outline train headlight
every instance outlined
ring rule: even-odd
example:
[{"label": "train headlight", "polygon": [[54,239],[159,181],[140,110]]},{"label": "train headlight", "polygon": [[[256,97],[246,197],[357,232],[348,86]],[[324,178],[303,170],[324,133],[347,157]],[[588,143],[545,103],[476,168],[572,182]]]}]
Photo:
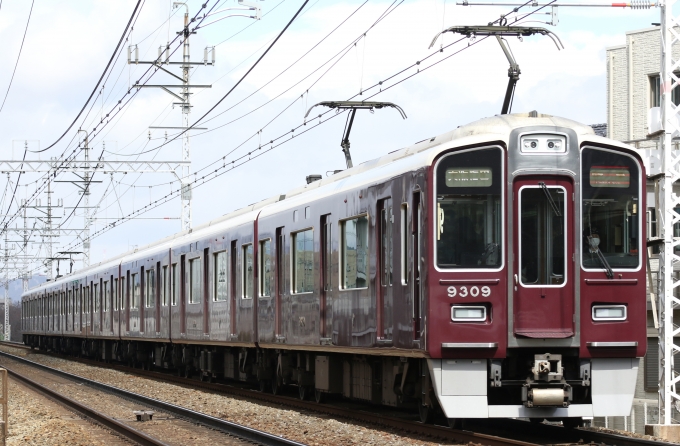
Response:
[{"label": "train headlight", "polygon": [[482,306],[451,306],[451,317],[452,321],[459,322],[463,322],[486,321],[486,307]]},{"label": "train headlight", "polygon": [[592,319],[595,321],[622,321],[627,319],[627,309],[625,305],[594,305],[592,308]]}]

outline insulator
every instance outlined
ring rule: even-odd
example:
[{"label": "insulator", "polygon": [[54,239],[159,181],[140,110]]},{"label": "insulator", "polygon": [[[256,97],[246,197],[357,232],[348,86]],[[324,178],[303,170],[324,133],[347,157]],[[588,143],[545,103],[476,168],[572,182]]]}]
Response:
[{"label": "insulator", "polygon": [[630,5],[631,9],[650,9],[652,6],[651,0],[630,0]]}]

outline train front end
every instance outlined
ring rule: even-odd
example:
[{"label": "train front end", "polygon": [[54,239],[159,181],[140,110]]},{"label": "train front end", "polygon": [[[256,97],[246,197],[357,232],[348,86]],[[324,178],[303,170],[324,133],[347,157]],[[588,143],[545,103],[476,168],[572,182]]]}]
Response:
[{"label": "train front end", "polygon": [[[513,115],[490,118],[458,129],[465,145],[441,152],[432,164],[429,208],[428,255],[432,260],[427,269],[427,342],[431,388],[424,387],[423,405],[427,406],[434,395],[448,419],[515,417],[562,419],[570,423],[585,417],[630,415],[639,362],[646,349],[645,216],[645,172],[639,155],[620,143],[595,136],[589,127],[564,119],[542,116]],[[492,135],[485,139],[469,135]]]}]

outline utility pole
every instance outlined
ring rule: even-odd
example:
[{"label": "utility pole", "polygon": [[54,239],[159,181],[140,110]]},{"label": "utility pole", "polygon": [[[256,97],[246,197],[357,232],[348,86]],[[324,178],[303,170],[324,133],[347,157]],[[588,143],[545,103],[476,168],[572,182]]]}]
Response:
[{"label": "utility pole", "polygon": [[84,167],[85,171],[83,175],[84,187],[82,191],[84,207],[83,206],[84,214],[83,248],[83,268],[86,268],[90,266],[90,231],[89,202],[90,188],[89,188],[91,180],[89,169],[89,135],[87,131],[83,130],[78,130],[85,133],[84,154],[84,161],[85,159]]},{"label": "utility pole", "polygon": [[9,295],[8,291],[9,283],[9,266],[8,262],[9,256],[9,249],[7,236],[9,232],[5,231],[5,260],[4,291],[4,317],[3,332],[4,340],[7,341],[9,340],[10,331],[9,324]]},{"label": "utility pole", "polygon": [[[185,10],[183,36],[184,36],[182,73],[183,82],[182,95],[184,99],[181,106],[183,119],[182,124],[185,130],[183,135],[182,146],[182,161],[190,161],[190,133],[189,128],[190,98],[189,87],[190,65],[190,55],[189,38],[190,32],[188,27],[189,23],[189,16],[188,5],[184,2]],[[192,194],[190,180],[191,168],[190,164],[182,166],[181,177],[181,220],[182,230],[187,230],[191,228],[192,224],[192,208],[191,204]],[[174,3],[173,6],[178,7],[181,3]],[[213,58],[214,56],[214,47],[213,49]]]},{"label": "utility pole", "polygon": [[[165,129],[182,130],[182,161],[186,163],[181,166],[181,230],[189,230],[192,225],[192,209],[190,129],[197,130],[206,130],[206,128],[190,127],[189,116],[192,106],[190,101],[192,88],[211,88],[213,85],[190,85],[190,66],[207,65],[215,66],[215,47],[205,47],[203,61],[192,62],[190,58],[190,49],[189,36],[197,32],[189,29],[190,21],[188,3],[175,1],[172,8],[185,7],[184,22],[184,28],[176,34],[183,36],[182,62],[171,62],[169,44],[164,48],[159,48],[158,58],[151,61],[139,61],[137,45],[133,45],[128,48],[128,64],[151,64],[180,81],[182,85],[169,85],[163,84],[155,85],[141,84],[135,83],[134,88],[160,88],[180,100],[172,105],[179,105],[182,111],[182,127],[149,127],[153,129]],[[259,20],[261,15],[261,9],[256,3],[245,0],[238,0],[240,7],[227,7],[203,16],[202,19],[223,14],[228,11],[235,11],[252,12],[252,14],[230,13],[209,23],[200,25],[204,27],[229,17],[244,17]],[[179,65],[182,70],[182,77],[178,76],[162,66],[164,65]],[[173,92],[170,88],[180,88],[179,94]]]},{"label": "utility pole", "polygon": [[[181,101],[172,103],[181,107],[182,115],[182,127],[151,127],[155,129],[169,129],[182,130],[182,161],[180,178],[181,190],[181,230],[189,230],[192,225],[192,212],[191,167],[190,132],[189,115],[192,107],[190,99],[192,88],[211,88],[213,85],[190,85],[190,70],[192,65],[215,65],[215,56],[214,47],[205,49],[203,62],[191,62],[189,36],[197,32],[189,30],[190,19],[188,5],[183,2],[173,2],[173,8],[185,6],[184,29],[178,32],[183,38],[182,62],[170,62],[169,45],[164,48],[159,48],[159,54],[157,59],[152,61],[138,61],[138,50],[136,46],[128,47],[128,64],[152,64],[168,74],[181,81],[181,85],[150,85],[134,84],[138,88],[160,88]],[[179,65],[182,70],[182,77],[178,76],[161,65]],[[176,94],[169,88],[180,88],[180,94]],[[212,53],[212,61],[208,61],[208,53]],[[135,60],[132,60],[133,47],[134,47]]]},{"label": "utility pole", "polygon": [[52,244],[52,210],[51,197],[52,193],[51,186],[51,175],[48,174],[47,187],[47,208],[45,224],[45,234],[48,238],[47,245],[47,254],[46,256],[48,260],[47,263],[47,279],[48,281],[53,279],[52,270],[52,262],[51,258],[53,257],[52,253],[53,249]]},{"label": "utility pole", "polygon": [[661,6],[661,116],[662,128],[660,138],[663,177],[659,179],[656,187],[659,204],[657,208],[660,235],[663,240],[663,247],[660,252],[659,293],[659,424],[671,426],[673,417],[672,408],[678,409],[679,397],[676,386],[680,378],[675,370],[674,354],[680,351],[680,347],[674,340],[679,331],[674,325],[674,310],[680,306],[680,301],[674,294],[674,289],[680,284],[674,279],[673,268],[680,263],[680,258],[674,254],[674,248],[680,244],[680,240],[674,238],[673,230],[674,224],[680,220],[680,214],[674,209],[680,205],[680,198],[673,190],[673,184],[680,179],[680,157],[672,155],[672,134],[680,130],[677,119],[680,114],[680,107],[676,108],[672,101],[672,93],[678,85],[678,77],[674,72],[680,60],[674,58],[672,51],[674,45],[680,41],[677,28],[680,23],[680,17],[672,15],[676,0],[666,0]]}]

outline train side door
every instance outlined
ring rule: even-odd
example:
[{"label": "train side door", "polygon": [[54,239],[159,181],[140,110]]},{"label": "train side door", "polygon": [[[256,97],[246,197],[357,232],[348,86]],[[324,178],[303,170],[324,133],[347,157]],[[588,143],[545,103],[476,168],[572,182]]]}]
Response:
[{"label": "train side door", "polygon": [[530,338],[567,338],[574,336],[574,271],[573,260],[574,250],[573,231],[574,211],[572,182],[566,178],[546,177],[525,177],[515,181],[513,189],[514,205],[514,260],[513,283],[514,294],[513,307],[515,336]]}]

